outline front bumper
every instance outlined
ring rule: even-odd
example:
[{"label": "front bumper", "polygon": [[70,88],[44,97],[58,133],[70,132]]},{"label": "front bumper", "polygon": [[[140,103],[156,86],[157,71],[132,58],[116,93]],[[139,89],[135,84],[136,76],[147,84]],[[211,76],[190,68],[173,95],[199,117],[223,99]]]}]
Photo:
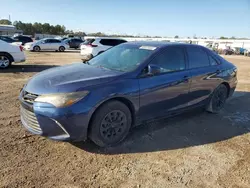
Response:
[{"label": "front bumper", "polygon": [[22,124],[27,130],[34,134],[39,135],[50,138],[56,140],[62,140],[67,141],[65,140],[81,141],[87,139],[87,134],[88,126],[90,118],[90,114],[91,108],[83,107],[79,108],[79,104],[72,105],[71,107],[65,108],[56,108],[48,104],[42,103],[36,103],[30,104],[26,102],[22,99],[22,93],[19,98],[21,102],[21,109],[20,111]]}]

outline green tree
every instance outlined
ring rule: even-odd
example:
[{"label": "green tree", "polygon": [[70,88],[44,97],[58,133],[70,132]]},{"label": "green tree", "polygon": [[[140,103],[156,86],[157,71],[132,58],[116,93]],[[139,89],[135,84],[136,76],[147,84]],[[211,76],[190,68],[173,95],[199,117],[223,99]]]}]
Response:
[{"label": "green tree", "polygon": [[1,19],[0,22],[0,24],[7,25],[11,25],[12,23],[12,22],[6,19]]},{"label": "green tree", "polygon": [[179,36],[177,35],[173,38],[179,38]]},{"label": "green tree", "polygon": [[228,39],[228,37],[221,36],[219,39]]}]

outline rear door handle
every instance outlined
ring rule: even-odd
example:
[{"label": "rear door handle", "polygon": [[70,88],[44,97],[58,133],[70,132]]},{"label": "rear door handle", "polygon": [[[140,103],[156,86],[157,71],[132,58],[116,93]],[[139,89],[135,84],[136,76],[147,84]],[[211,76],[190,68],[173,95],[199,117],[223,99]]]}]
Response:
[{"label": "rear door handle", "polygon": [[184,82],[189,82],[190,77],[188,76],[184,76],[183,79]]}]

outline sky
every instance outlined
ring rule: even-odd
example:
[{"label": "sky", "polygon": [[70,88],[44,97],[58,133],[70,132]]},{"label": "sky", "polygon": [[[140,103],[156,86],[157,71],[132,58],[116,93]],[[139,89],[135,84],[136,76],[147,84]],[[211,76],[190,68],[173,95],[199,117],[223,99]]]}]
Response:
[{"label": "sky", "polygon": [[250,38],[250,0],[22,0],[1,0],[0,5],[0,19],[11,17],[11,21],[19,20],[23,22],[36,22],[65,25],[67,29],[76,31],[93,32],[103,32],[109,34],[113,33],[118,34],[145,35],[155,36],[172,37],[176,35],[183,37],[192,37],[195,35],[199,37],[216,37],[225,36],[246,37]]}]

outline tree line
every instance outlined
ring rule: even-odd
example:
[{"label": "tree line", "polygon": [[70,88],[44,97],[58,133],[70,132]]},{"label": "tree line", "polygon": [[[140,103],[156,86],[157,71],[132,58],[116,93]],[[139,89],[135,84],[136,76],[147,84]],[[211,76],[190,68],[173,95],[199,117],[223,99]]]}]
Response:
[{"label": "tree line", "polygon": [[[21,21],[14,21],[13,24],[18,30],[22,30],[25,35],[30,35],[34,36],[35,33],[45,34],[62,35],[71,33],[75,33],[72,31],[68,31],[64,25],[51,25],[48,23],[37,23],[39,22],[31,23],[24,23]],[[12,25],[12,22],[8,21],[10,20],[3,19],[1,21],[0,19],[0,24],[8,25]]]}]

